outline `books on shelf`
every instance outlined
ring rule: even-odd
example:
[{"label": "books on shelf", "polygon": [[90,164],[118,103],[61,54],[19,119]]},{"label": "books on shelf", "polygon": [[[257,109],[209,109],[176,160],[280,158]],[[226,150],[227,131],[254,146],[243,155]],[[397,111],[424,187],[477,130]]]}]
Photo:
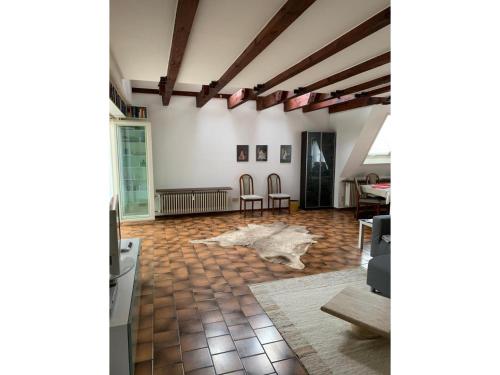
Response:
[{"label": "books on shelf", "polygon": [[127,109],[127,114],[126,112],[127,117],[136,118],[147,118],[147,109],[146,107],[132,106],[128,106]]},{"label": "books on shelf", "polygon": [[127,104],[122,98],[115,87],[110,80],[109,87],[109,97],[118,108],[125,116],[129,118],[146,119],[148,118],[147,107],[137,106],[132,106]]}]

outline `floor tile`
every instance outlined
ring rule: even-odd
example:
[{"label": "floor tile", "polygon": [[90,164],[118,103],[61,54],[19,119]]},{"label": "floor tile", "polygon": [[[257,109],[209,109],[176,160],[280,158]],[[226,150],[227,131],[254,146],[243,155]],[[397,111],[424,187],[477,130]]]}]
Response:
[{"label": "floor tile", "polygon": [[260,355],[249,357],[243,358],[242,361],[247,374],[250,375],[264,375],[273,373],[274,369],[269,360],[265,354],[260,354]]},{"label": "floor tile", "polygon": [[187,375],[215,375],[215,371],[214,367],[206,367],[204,368],[203,368],[191,371],[188,373],[185,374]]},{"label": "floor tile", "polygon": [[205,347],[207,347],[207,341],[204,332],[199,332],[201,333],[197,333],[189,334],[181,336],[181,341],[180,339],[181,346],[181,350],[184,352]]},{"label": "floor tile", "polygon": [[220,336],[209,338],[208,339],[208,344],[210,351],[212,355],[234,350],[236,349],[232,339],[230,335],[223,335],[225,336]]},{"label": "floor tile", "polygon": [[261,343],[261,344],[265,344],[276,341],[283,340],[277,329],[273,326],[270,327],[268,327],[254,330],[256,335]]},{"label": "floor tile", "polygon": [[155,320],[158,319],[176,318],[176,311],[174,307],[172,306],[166,306],[168,307],[163,307],[155,309],[154,312],[154,316]]},{"label": "floor tile", "polygon": [[264,313],[264,311],[260,306],[259,304],[248,304],[250,305],[245,305],[241,306],[241,309],[245,316],[247,317]]},{"label": "floor tile", "polygon": [[211,311],[207,311],[201,312],[201,319],[203,323],[210,323],[219,322],[224,320],[222,313],[218,310],[215,310]]},{"label": "floor tile", "polygon": [[241,358],[242,357],[252,356],[254,355],[264,353],[264,350],[262,346],[256,337],[251,337],[251,338],[240,340],[235,341],[235,344]]},{"label": "floor tile", "polygon": [[199,349],[183,353],[183,359],[184,369],[186,372],[206,367],[212,366],[212,362],[210,354],[208,348]]},{"label": "floor tile", "polygon": [[270,360],[274,362],[290,358],[295,358],[295,354],[289,347],[285,341],[279,341],[263,345],[265,351]]},{"label": "floor tile", "polygon": [[241,324],[248,323],[248,321],[244,314],[240,311],[232,313],[223,313],[224,319],[227,325],[229,326]]},{"label": "floor tile", "polygon": [[262,314],[258,315],[255,315],[248,318],[249,323],[253,329],[263,328],[266,327],[271,326],[274,324],[272,322],[267,315],[268,314]]},{"label": "floor tile", "polygon": [[210,289],[211,290],[206,290],[197,292],[193,292],[195,301],[200,302],[202,301],[214,299],[214,292]]},{"label": "floor tile", "polygon": [[150,360],[142,362],[136,363],[135,364],[135,368],[134,375],[151,375],[152,373],[152,361]]},{"label": "floor tile", "polygon": [[153,329],[152,327],[148,327],[148,328],[139,329],[137,333],[137,342],[138,344],[145,343],[151,343],[153,340]]},{"label": "floor tile", "polygon": [[170,296],[166,296],[164,297],[160,297],[154,298],[154,303],[153,301],[154,308],[166,307],[167,306],[173,306],[174,304],[174,297]]},{"label": "floor tile", "polygon": [[276,371],[277,375],[307,375],[307,373],[300,363],[296,358],[291,358],[293,359],[288,359],[283,361],[275,362],[274,361],[273,365]]},{"label": "floor tile", "polygon": [[178,322],[176,318],[171,318],[167,319],[159,319],[154,321],[153,329],[155,333],[172,330],[178,330],[179,327]]},{"label": "floor tile", "polygon": [[135,361],[137,362],[141,362],[151,360],[153,357],[153,343],[145,343],[141,344],[136,345],[136,356]]},{"label": "floor tile", "polygon": [[177,310],[177,317],[179,321],[188,320],[193,320],[198,319],[198,313],[196,308],[189,308],[185,309]]},{"label": "floor tile", "polygon": [[231,298],[233,299],[227,299],[219,300],[218,302],[220,309],[223,313],[231,313],[241,311],[241,307],[237,299],[235,298]]},{"label": "floor tile", "polygon": [[196,302],[196,305],[199,311],[208,311],[219,310],[219,306],[217,305],[216,300],[204,300],[206,301],[202,301]]},{"label": "floor tile", "polygon": [[176,345],[178,346],[169,347],[162,349],[155,349],[154,354],[154,358],[153,363],[154,367],[162,367],[173,364],[182,362],[182,356],[181,354],[180,345]]},{"label": "floor tile", "polygon": [[221,374],[238,370],[243,369],[243,365],[236,351],[231,351],[233,352],[228,352],[212,356],[213,361],[215,369],[217,374]]},{"label": "floor tile", "polygon": [[229,332],[225,322],[215,322],[213,323],[209,323],[204,325],[205,333],[207,338],[212,337],[224,335],[228,334]]},{"label": "floor tile", "polygon": [[155,349],[159,349],[167,347],[174,346],[179,344],[179,338],[178,331],[176,330],[169,330],[171,331],[167,331],[156,333],[154,335],[154,343]]},{"label": "floor tile", "polygon": [[203,331],[203,327],[201,321],[202,320],[196,319],[195,320],[181,321],[179,323],[179,328],[181,336],[187,334],[195,333]]},{"label": "floor tile", "polygon": [[[154,368],[154,370],[153,375],[183,375],[184,373],[183,367],[182,363],[176,363],[178,364],[166,365],[168,366],[158,367]],[[150,373],[147,375],[151,375],[151,371]],[[133,373],[135,374],[133,375],[139,375],[137,374]]]},{"label": "floor tile", "polygon": [[246,323],[247,324],[243,324],[229,327],[229,332],[230,330],[231,335],[235,341],[255,336],[254,330],[251,328],[250,324]]},{"label": "floor tile", "polygon": [[253,304],[257,303],[257,301],[253,295],[245,295],[240,297],[239,297],[238,301],[241,306],[249,304]]}]

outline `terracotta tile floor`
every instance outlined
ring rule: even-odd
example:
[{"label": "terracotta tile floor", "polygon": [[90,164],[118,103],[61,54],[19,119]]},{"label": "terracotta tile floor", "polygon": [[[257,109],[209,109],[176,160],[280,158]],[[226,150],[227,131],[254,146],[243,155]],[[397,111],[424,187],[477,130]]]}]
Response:
[{"label": "terracotta tile floor", "polygon": [[[136,357],[136,375],[174,375],[191,374],[202,375],[225,374],[266,374],[275,373],[282,375],[307,373],[257,302],[247,285],[255,283],[332,271],[365,264],[369,261],[368,249],[361,252],[357,247],[358,224],[350,211],[320,210],[316,211],[300,211],[291,215],[284,213],[274,215],[266,211],[263,217],[257,216],[244,218],[238,213],[219,215],[164,219],[149,223],[122,225],[122,238],[142,237],[141,269],[142,285],[138,341]],[[306,226],[310,232],[323,236],[301,259],[306,266],[304,270],[294,270],[286,266],[261,260],[253,250],[239,246],[228,248],[188,243],[192,239],[209,238],[249,223],[270,223],[275,221]],[[368,241],[369,229],[365,235]]]}]

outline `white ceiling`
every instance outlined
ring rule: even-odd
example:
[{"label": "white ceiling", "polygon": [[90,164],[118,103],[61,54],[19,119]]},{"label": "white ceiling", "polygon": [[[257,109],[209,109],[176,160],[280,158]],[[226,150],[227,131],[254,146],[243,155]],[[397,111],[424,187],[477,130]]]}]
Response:
[{"label": "white ceiling", "polygon": [[[177,90],[199,90],[202,85],[218,79],[248,45],[285,2],[285,0],[200,0],[189,40],[175,88]],[[294,22],[220,92],[231,93],[242,87],[252,88],[259,83],[263,83],[293,65],[391,4],[389,0],[317,0]],[[125,79],[133,80],[133,86],[144,87],[156,87],[160,76],[166,76],[177,0],[110,0],[110,41],[111,51]],[[292,90],[312,83],[390,50],[390,27],[386,27],[355,44],[273,88],[269,92],[280,89]],[[318,91],[328,92],[364,82],[391,73],[388,64]]]}]

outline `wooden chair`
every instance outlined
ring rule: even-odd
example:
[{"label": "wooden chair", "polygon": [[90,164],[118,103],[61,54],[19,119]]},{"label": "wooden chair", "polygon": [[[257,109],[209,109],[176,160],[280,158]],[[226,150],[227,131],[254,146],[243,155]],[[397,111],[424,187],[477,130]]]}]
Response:
[{"label": "wooden chair", "polygon": [[270,202],[272,199],[272,211],[274,214],[275,203],[276,199],[278,202],[278,210],[281,211],[281,200],[288,200],[288,212],[290,213],[290,194],[283,194],[281,191],[281,183],[279,175],[275,173],[271,173],[267,178],[268,196],[268,208],[271,208]]},{"label": "wooden chair", "polygon": [[367,173],[365,180],[366,178],[366,183],[371,185],[372,184],[376,184],[380,182],[380,179],[378,175],[374,173],[369,173],[368,175]]},{"label": "wooden chair", "polygon": [[364,207],[374,209],[376,215],[380,215],[380,207],[382,203],[381,199],[369,197],[362,191],[358,178],[355,177],[354,179],[356,190],[356,205],[355,218],[358,219],[359,217],[359,213]]},{"label": "wooden chair", "polygon": [[260,201],[260,209],[261,217],[263,214],[263,197],[254,194],[253,178],[248,174],[244,174],[239,177],[240,197],[240,214],[242,211],[242,204],[243,206],[243,212],[246,217],[246,203],[251,201],[252,215],[254,211],[254,202]]}]

